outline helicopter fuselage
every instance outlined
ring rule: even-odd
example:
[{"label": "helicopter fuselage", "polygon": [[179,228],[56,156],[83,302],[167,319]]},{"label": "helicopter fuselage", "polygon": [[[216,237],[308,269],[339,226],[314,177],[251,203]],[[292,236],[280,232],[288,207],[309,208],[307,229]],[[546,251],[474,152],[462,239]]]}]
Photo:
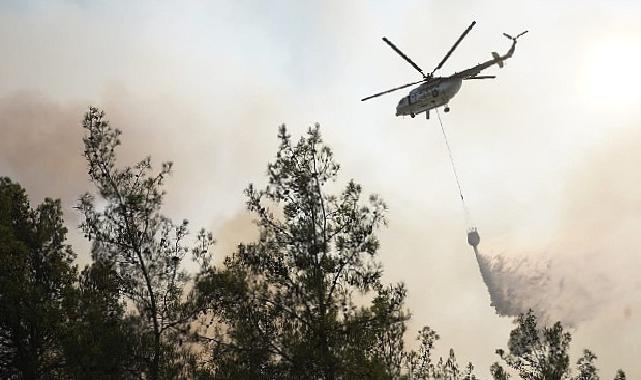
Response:
[{"label": "helicopter fuselage", "polygon": [[422,75],[422,79],[379,92],[361,99],[363,101],[382,96],[389,93],[417,85],[408,95],[400,100],[396,108],[396,116],[409,116],[414,117],[418,114],[424,112],[429,120],[430,110],[443,106],[445,113],[449,111],[448,103],[459,91],[463,80],[494,79],[495,75],[478,75],[483,71],[497,64],[500,68],[504,67],[504,62],[512,57],[518,39],[528,31],[521,32],[515,36],[503,33],[512,43],[508,51],[502,55],[492,51],[492,58],[467,69],[462,70],[445,77],[434,77],[434,73],[442,67],[463,39],[471,30],[476,22],[472,22],[457,40],[437,66],[430,72],[426,73],[410,58],[386,37],[382,38],[385,43]]},{"label": "helicopter fuselage", "polygon": [[461,87],[462,83],[462,79],[458,78],[435,78],[432,80],[422,84],[416,88],[410,91],[409,95],[401,99],[398,104],[396,110],[396,116],[414,116],[438,107],[447,106],[448,102],[454,97]]}]

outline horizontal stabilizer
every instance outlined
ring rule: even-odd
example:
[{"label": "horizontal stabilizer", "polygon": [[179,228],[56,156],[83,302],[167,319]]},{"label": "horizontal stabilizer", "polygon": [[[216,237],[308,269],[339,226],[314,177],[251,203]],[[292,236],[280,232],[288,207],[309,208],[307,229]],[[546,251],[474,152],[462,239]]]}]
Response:
[{"label": "horizontal stabilizer", "polygon": [[500,56],[497,52],[492,52],[493,59],[496,60],[500,68],[502,68],[504,67],[504,63]]}]

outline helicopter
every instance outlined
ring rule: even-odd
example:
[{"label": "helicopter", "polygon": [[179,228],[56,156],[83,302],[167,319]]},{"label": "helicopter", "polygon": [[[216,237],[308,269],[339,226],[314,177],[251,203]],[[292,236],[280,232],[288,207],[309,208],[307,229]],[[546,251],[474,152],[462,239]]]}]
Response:
[{"label": "helicopter", "polygon": [[386,37],[381,39],[422,75],[423,79],[380,92],[362,99],[363,101],[419,84],[417,88],[412,89],[407,96],[400,100],[396,108],[396,116],[409,116],[413,118],[422,112],[426,112],[426,118],[429,119],[430,110],[443,106],[445,112],[450,112],[448,102],[454,97],[461,87],[463,80],[492,79],[496,76],[479,76],[481,72],[495,64],[503,69],[505,61],[513,56],[518,38],[527,33],[527,30],[515,36],[504,33],[502,34],[513,42],[510,48],[503,56],[492,51],[492,59],[478,64],[473,67],[445,77],[435,77],[434,73],[441,68],[468,33],[472,30],[477,21],[473,21],[458,39],[435,68],[427,74],[411,59]]}]

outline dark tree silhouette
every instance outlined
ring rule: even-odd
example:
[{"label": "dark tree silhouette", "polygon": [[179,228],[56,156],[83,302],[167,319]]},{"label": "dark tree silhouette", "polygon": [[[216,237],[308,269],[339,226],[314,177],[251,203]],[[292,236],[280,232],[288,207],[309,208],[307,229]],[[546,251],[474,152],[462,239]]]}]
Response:
[{"label": "dark tree silhouette", "polygon": [[507,380],[511,377],[510,376],[505,370],[498,362],[494,362],[491,366],[490,369],[490,373],[493,379],[496,380]]},{"label": "dark tree silhouette", "polygon": [[433,330],[426,326],[418,332],[417,339],[420,345],[416,351],[410,351],[405,354],[405,366],[408,379],[426,379],[435,376],[437,370],[432,358],[432,352],[435,342],[441,337]]},{"label": "dark tree silhouette", "polygon": [[120,297],[119,286],[114,269],[104,262],[97,262],[85,268],[79,277],[77,286],[68,301],[68,315],[62,340],[66,363],[66,370],[70,378],[79,379],[128,379],[139,378],[144,369],[139,364],[136,322],[135,318],[127,316],[125,306]]},{"label": "dark tree silhouette", "polygon": [[[81,124],[87,133],[83,139],[85,147],[84,154],[88,164],[90,179],[96,186],[105,206],[97,208],[94,196],[85,193],[78,207],[85,217],[81,226],[88,239],[93,241],[92,255],[95,262],[104,262],[113,269],[118,281],[120,291],[136,308],[140,319],[141,343],[144,348],[140,353],[145,357],[149,378],[156,380],[175,370],[170,368],[175,356],[170,351],[176,346],[172,340],[170,345],[166,339],[182,332],[193,312],[183,298],[185,285],[189,277],[180,264],[191,250],[184,244],[188,231],[187,219],[177,224],[160,213],[164,194],[163,187],[164,179],[171,173],[172,162],[165,162],[158,173],[152,173],[151,159],[147,157],[132,167],[116,168],[116,151],[120,143],[120,130],[111,128],[103,112],[95,108],[90,108]],[[213,241],[212,237],[203,230],[198,236],[198,243],[192,251],[193,255],[206,270],[209,264],[209,248]]]},{"label": "dark tree silhouette", "polygon": [[575,378],[575,380],[599,380],[598,371],[594,364],[594,363],[597,358],[597,356],[588,349],[584,349],[583,355],[577,362],[577,366],[578,374]]},{"label": "dark tree silhouette", "polygon": [[[381,281],[382,266],[377,260],[379,244],[375,231],[385,224],[386,206],[378,196],[363,197],[362,188],[351,180],[341,189],[335,184],[340,169],[330,148],[322,141],[318,125],[294,143],[283,125],[279,130],[280,145],[274,162],[268,165],[268,184],[260,189],[250,184],[245,192],[248,210],[255,216],[260,235],[257,241],[242,245],[218,268],[212,265],[210,253],[213,237],[201,229],[194,247],[187,247],[188,222],[176,223],[161,214],[164,181],[171,172],[172,163],[164,163],[160,171],[154,174],[149,157],[132,166],[116,167],[116,153],[121,133],[111,127],[100,110],[91,107],[83,120],[85,153],[91,181],[96,185],[100,199],[85,193],[78,206],[84,218],[81,227],[92,244],[92,262],[79,274],[73,263],[75,256],[66,241],[60,201],[47,198],[34,209],[30,205],[24,189],[7,178],[0,178],[0,378],[15,379],[327,379],[476,380],[473,364],[459,365],[452,348],[446,358],[433,359],[433,348],[440,335],[428,327],[419,330],[417,350],[405,350],[404,340],[409,314],[404,305],[406,290],[402,284],[386,285]],[[496,351],[502,361],[493,363],[489,370],[493,380],[507,380],[512,376],[527,380],[599,380],[595,354],[586,349],[572,372],[568,352],[571,336],[560,323],[540,327],[532,310],[516,318],[506,349]],[[189,275],[182,262],[190,256],[200,268]],[[614,380],[625,380],[625,373],[619,369]]]},{"label": "dark tree silhouette", "polygon": [[521,378],[528,380],[557,380],[569,378],[569,359],[568,350],[571,339],[571,335],[563,329],[560,322],[555,323],[552,327],[539,330],[537,324],[537,317],[530,311],[517,317],[517,327],[511,332],[508,342],[508,353],[501,349],[496,351],[507,365],[517,371]]},{"label": "dark tree silhouette", "polygon": [[[215,309],[222,310],[216,323],[223,323],[228,340],[212,338],[214,358],[227,357],[230,364],[221,364],[219,374],[231,368],[242,369],[245,377],[262,378],[266,376],[282,378],[373,378],[390,376],[399,370],[400,340],[392,341],[393,346],[385,346],[386,340],[378,339],[409,318],[402,308],[406,291],[402,285],[384,286],[380,279],[383,268],[375,259],[379,246],[374,230],[385,223],[385,204],[378,196],[372,195],[363,203],[361,187],[351,180],[341,193],[334,195],[327,190],[337,177],[339,168],[329,147],[323,143],[318,126],[309,129],[306,136],[294,144],[283,125],[279,131],[280,146],[274,163],[268,165],[268,185],[260,191],[251,184],[246,190],[247,208],[256,216],[261,239],[254,243],[240,245],[238,251],[225,261],[226,271],[210,276],[200,284],[201,293]],[[368,306],[358,307],[353,298],[357,295],[373,294],[373,300]],[[226,294],[216,293],[216,289],[225,290]]]},{"label": "dark tree silhouette", "polygon": [[[589,350],[585,349],[582,356],[577,362],[577,377],[570,377],[569,356],[568,351],[571,338],[571,334],[564,330],[560,322],[556,322],[552,327],[539,327],[535,313],[531,311],[520,315],[514,320],[517,325],[515,329],[511,331],[508,343],[508,353],[501,349],[495,350],[505,363],[519,374],[520,378],[527,380],[561,380],[565,379],[584,380],[598,380],[599,378],[594,362],[597,357]],[[491,374],[495,380],[503,380],[509,378],[509,374],[496,362],[491,367]],[[622,374],[624,378],[626,376],[620,369],[617,375]]]},{"label": "dark tree silhouette", "polygon": [[65,240],[67,230],[64,226],[60,201],[47,198],[35,209],[31,208],[24,189],[3,176],[0,181],[0,377],[35,379],[62,377],[65,362],[60,338],[65,320],[65,299],[72,289],[76,276],[76,270],[72,263],[75,257]]},{"label": "dark tree silhouette", "polygon": [[450,349],[447,359],[440,358],[436,363],[432,357],[432,351],[436,342],[440,336],[433,330],[426,326],[419,331],[417,338],[419,345],[418,349],[402,353],[404,357],[403,364],[405,370],[400,378],[404,380],[424,380],[431,379],[454,380],[478,380],[474,373],[474,367],[472,363],[468,363],[463,370],[460,369],[453,349]]},{"label": "dark tree silhouette", "polygon": [[615,377],[614,380],[626,380],[626,376],[624,371],[620,369],[617,372]]}]

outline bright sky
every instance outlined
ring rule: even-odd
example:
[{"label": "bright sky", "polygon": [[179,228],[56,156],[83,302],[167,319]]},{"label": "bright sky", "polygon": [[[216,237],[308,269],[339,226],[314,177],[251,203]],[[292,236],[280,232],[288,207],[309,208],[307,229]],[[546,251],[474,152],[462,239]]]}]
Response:
[{"label": "bright sky", "polygon": [[91,188],[85,183],[79,122],[87,104],[103,107],[115,126],[124,130],[123,155],[128,161],[151,153],[156,162],[172,159],[176,164],[167,199],[168,213],[214,229],[219,241],[218,254],[227,254],[239,239],[252,237],[244,223],[242,189],[250,182],[263,183],[266,165],[277,149],[276,127],[284,122],[296,136],[318,120],[327,142],[334,148],[345,181],[352,178],[388,201],[390,225],[382,234],[381,255],[389,281],[404,280],[409,288],[414,331],[427,323],[442,335],[441,349],[454,348],[460,361],[473,361],[483,378],[495,357],[493,349],[504,346],[512,324],[494,314],[471,251],[465,242],[463,214],[436,118],[394,118],[395,106],[403,91],[363,103],[361,97],[420,78],[416,72],[379,39],[386,35],[428,72],[473,19],[478,23],[440,72],[444,75],[488,59],[492,51],[505,52],[510,44],[501,34],[529,30],[504,68],[487,71],[495,80],[465,82],[444,118],[471,214],[481,233],[481,251],[512,257],[551,255],[559,267],[553,273],[580,290],[567,297],[595,314],[574,331],[574,352],[588,346],[598,354],[603,378],[612,378],[617,367],[625,368],[630,378],[641,378],[641,283],[638,279],[641,215],[640,134],[641,120],[641,3],[630,1],[368,1],[291,1],[165,2],[98,2],[0,1],[0,172],[24,183],[36,201],[46,195],[60,197],[67,203],[67,218],[71,228],[79,222],[71,206],[79,194]]}]

